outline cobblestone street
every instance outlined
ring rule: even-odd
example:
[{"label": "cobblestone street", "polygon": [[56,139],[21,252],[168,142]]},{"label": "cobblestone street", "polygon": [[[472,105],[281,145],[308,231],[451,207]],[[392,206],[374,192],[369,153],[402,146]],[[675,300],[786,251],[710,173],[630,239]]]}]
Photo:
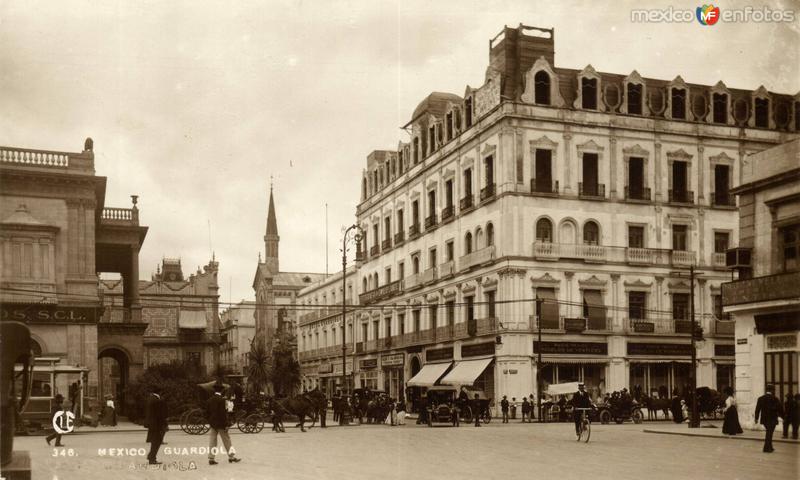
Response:
[{"label": "cobblestone street", "polygon": [[[752,441],[649,434],[642,431],[647,425],[594,425],[589,444],[575,442],[571,424],[524,425],[491,423],[480,428],[470,426],[429,428],[412,424],[400,427],[368,425],[348,427],[314,428],[305,434],[293,428],[282,434],[272,434],[267,428],[259,435],[246,435],[234,430],[232,441],[243,463],[230,466],[221,455],[218,466],[209,466],[203,454],[168,455],[162,450],[207,446],[207,437],[188,436],[180,432],[169,432],[159,457],[169,469],[153,471],[139,468],[147,462],[145,456],[99,457],[98,448],[145,449],[145,432],[95,433],[66,436],[63,442],[78,455],[52,457],[53,450],[45,445],[43,437],[18,437],[14,448],[31,452],[35,480],[66,480],[90,478],[137,479],[189,478],[194,479],[360,479],[457,478],[531,478],[531,472],[538,478],[678,479],[684,478],[775,479],[797,478],[800,446],[776,442],[776,451],[769,455],[761,453],[761,443]],[[193,461],[197,470],[180,471],[181,467],[190,468]]]}]

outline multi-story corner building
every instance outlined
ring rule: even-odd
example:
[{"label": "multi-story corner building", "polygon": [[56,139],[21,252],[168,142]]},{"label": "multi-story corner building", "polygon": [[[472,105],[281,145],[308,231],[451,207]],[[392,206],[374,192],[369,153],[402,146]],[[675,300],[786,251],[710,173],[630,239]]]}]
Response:
[{"label": "multi-story corner building", "polygon": [[[52,402],[57,393],[70,400],[70,385],[81,383],[78,400],[86,413],[100,404],[98,367],[100,358],[124,356],[128,339],[139,339],[146,326],[142,318],[142,306],[137,286],[139,278],[138,254],[147,233],[147,227],[140,225],[136,195],[131,208],[110,208],[105,206],[106,177],[96,175],[93,141],[87,137],[82,152],[62,152],[0,146],[0,295],[1,321],[22,321],[30,327],[36,364],[33,375],[32,398],[24,415],[32,419],[49,421]],[[103,300],[99,293],[98,272],[120,273],[119,322],[112,327],[101,318]]]},{"label": "multi-story corner building", "polygon": [[[298,295],[298,324],[297,328],[298,356],[301,367],[301,387],[308,390],[318,387],[324,390],[328,396],[332,396],[337,389],[348,389],[349,385],[342,386],[343,361],[346,366],[346,374],[349,378],[352,374],[355,360],[353,346],[354,344],[353,319],[355,315],[353,308],[357,303],[355,279],[356,275],[356,267],[349,267],[345,273],[346,295],[343,291],[342,272],[337,273],[304,288]],[[343,325],[342,316],[343,300],[348,308],[347,320],[346,341],[348,346],[347,358],[343,359],[342,342]],[[372,384],[372,388],[377,388],[377,384]],[[396,387],[402,389],[402,384]]]},{"label": "multi-story corner building", "polygon": [[739,196],[739,247],[728,252],[728,264],[739,271],[739,280],[721,285],[724,310],[735,317],[736,359],[736,395],[740,420],[746,428],[754,427],[754,412],[756,399],[764,393],[766,384],[774,384],[779,398],[799,392],[800,349],[800,223],[800,139],[750,156],[746,160],[740,185],[732,191]]},{"label": "multi-story corner building", "polygon": [[251,343],[255,335],[255,323],[254,319],[255,303],[251,301],[242,301],[220,313],[221,328],[220,332],[221,336],[220,364],[235,373],[246,375],[248,364],[248,355]]},{"label": "multi-story corner building", "polygon": [[[366,230],[366,248],[357,275],[360,308],[355,330],[355,381],[364,385],[391,386],[396,379],[412,387],[441,383],[473,383],[493,397],[524,397],[536,391],[536,352],[541,348],[544,363],[541,373],[545,384],[583,380],[594,393],[629,388],[664,393],[690,384],[690,284],[683,274],[691,264],[697,268],[695,312],[706,334],[698,349],[698,385],[720,388],[733,382],[734,345],[732,324],[721,317],[720,284],[731,277],[725,266],[725,251],[738,244],[736,201],[731,190],[742,182],[742,165],[749,155],[796,138],[800,125],[799,98],[767,91],[762,87],[751,90],[688,83],[679,75],[671,80],[646,79],[636,72],[616,74],[555,66],[554,31],[524,26],[503,29],[490,43],[489,65],[483,86],[466,88],[463,95],[433,92],[419,104],[405,128],[411,136],[396,149],[369,154],[357,210],[358,223]],[[542,343],[538,345],[533,299],[544,299],[541,315]]]}]

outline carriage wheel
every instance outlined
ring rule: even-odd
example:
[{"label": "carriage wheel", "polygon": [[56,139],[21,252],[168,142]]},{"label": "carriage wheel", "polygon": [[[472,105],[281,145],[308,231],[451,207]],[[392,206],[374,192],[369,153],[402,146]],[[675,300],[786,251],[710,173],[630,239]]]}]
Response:
[{"label": "carriage wheel", "polygon": [[188,426],[187,422],[187,418],[189,411],[184,411],[180,416],[179,424],[182,431],[185,433],[189,434]]},{"label": "carriage wheel", "polygon": [[643,420],[643,414],[641,410],[639,409],[634,409],[631,416],[632,416],[633,422],[636,424],[641,424]]},{"label": "carriage wheel", "polygon": [[259,433],[263,428],[263,423],[259,415],[255,414],[251,414],[239,419],[237,423],[238,429],[244,433],[252,434],[251,433]]},{"label": "carriage wheel", "polygon": [[489,412],[485,412],[481,417],[481,421],[486,424],[490,423],[492,418],[490,413]]},{"label": "carriage wheel", "polygon": [[201,435],[208,432],[210,428],[206,423],[205,415],[201,409],[194,409],[188,413],[186,417],[187,429],[187,433],[194,435]]},{"label": "carriage wheel", "polygon": [[603,424],[608,424],[611,422],[612,418],[610,411],[606,410],[602,410],[599,415],[600,421]]}]

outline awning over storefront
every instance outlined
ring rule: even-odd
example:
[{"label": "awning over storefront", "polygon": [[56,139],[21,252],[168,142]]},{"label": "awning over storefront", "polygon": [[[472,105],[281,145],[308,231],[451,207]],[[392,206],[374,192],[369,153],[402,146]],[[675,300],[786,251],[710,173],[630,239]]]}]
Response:
[{"label": "awning over storefront", "polygon": [[629,358],[630,364],[647,364],[670,363],[681,363],[690,364],[692,360],[686,359],[657,359]]},{"label": "awning over storefront", "polygon": [[549,358],[543,358],[542,361],[543,364],[605,364],[609,363],[609,358],[557,358],[551,357]]},{"label": "awning over storefront", "polygon": [[457,363],[453,369],[441,380],[441,384],[446,385],[473,385],[475,381],[483,372],[491,362],[493,358],[462,361]]},{"label": "awning over storefront", "polygon": [[601,292],[597,290],[584,290],[584,303],[585,307],[588,312],[588,323],[589,329],[605,329],[606,325],[607,309],[603,302]]},{"label": "awning over storefront", "polygon": [[207,325],[205,310],[185,310],[181,309],[179,316],[179,328],[192,329],[205,329]]},{"label": "awning over storefront", "polygon": [[422,368],[416,375],[407,382],[407,386],[412,387],[429,387],[434,385],[442,376],[449,367],[452,362],[427,364],[422,367]]}]

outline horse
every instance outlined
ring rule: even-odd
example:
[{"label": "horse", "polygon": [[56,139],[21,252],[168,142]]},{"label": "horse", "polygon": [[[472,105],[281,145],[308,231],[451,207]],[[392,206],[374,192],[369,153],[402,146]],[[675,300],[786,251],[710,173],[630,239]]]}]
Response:
[{"label": "horse", "polygon": [[304,426],[306,415],[310,420],[315,421],[318,413],[323,405],[327,405],[327,400],[322,392],[317,387],[314,390],[291,397],[289,397],[275,401],[275,406],[276,412],[281,416],[287,413],[298,416],[299,422],[295,427],[300,427],[302,433],[306,431]]},{"label": "horse", "polygon": [[658,410],[662,411],[665,419],[669,419],[669,411],[671,404],[671,400],[667,398],[658,398],[646,396],[643,396],[643,402],[648,411],[648,420],[658,420]]}]

